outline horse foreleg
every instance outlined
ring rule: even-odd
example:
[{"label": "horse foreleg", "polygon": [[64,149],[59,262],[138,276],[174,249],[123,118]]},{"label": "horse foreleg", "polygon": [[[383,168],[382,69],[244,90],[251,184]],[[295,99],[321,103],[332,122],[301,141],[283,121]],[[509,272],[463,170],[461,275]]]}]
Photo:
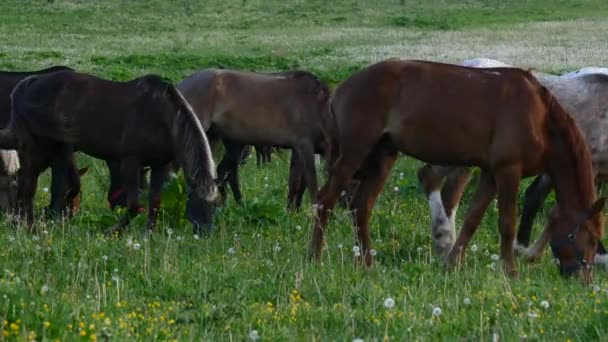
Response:
[{"label": "horse foreleg", "polygon": [[150,185],[149,193],[148,216],[148,229],[152,231],[155,226],[161,201],[161,194],[162,188],[164,184],[168,178],[169,172],[171,165],[169,164],[155,167],[151,168]]},{"label": "horse foreleg", "polygon": [[357,229],[357,236],[361,249],[361,254],[366,265],[371,267],[373,256],[371,252],[372,243],[369,228],[369,222],[374,204],[376,199],[380,193],[397,157],[397,152],[384,149],[378,147],[367,159],[360,169],[361,173],[361,182],[351,203],[350,207],[354,223]]},{"label": "horse foreleg", "polygon": [[129,223],[132,217],[136,216],[140,212],[141,206],[139,203],[139,180],[140,174],[139,172],[140,164],[136,159],[130,158],[121,160],[120,164],[121,176],[126,191],[127,205],[127,210],[119,219],[116,225],[115,225],[106,231],[106,235],[121,234],[123,230]]},{"label": "horse foreleg", "polygon": [[303,183],[302,169],[298,160],[297,155],[293,150],[291,156],[290,167],[288,185],[288,199],[287,208],[292,210],[297,209],[301,206],[302,196],[305,190],[305,186]]},{"label": "horse foreleg", "polygon": [[[66,210],[69,217],[79,212],[80,207],[81,195],[82,191],[81,180],[81,175],[80,170],[77,169],[74,157],[73,151],[68,157],[68,164],[67,177],[68,185],[66,197],[67,204],[65,206],[64,210]],[[88,169],[83,169],[85,173]]]},{"label": "horse foreleg", "polygon": [[466,249],[470,240],[476,231],[490,203],[495,196],[496,192],[496,187],[493,176],[486,171],[482,171],[477,187],[472,199],[471,204],[464,219],[463,226],[454,245],[448,255],[446,262],[448,266],[451,266],[460,263],[464,258],[466,254]]},{"label": "horse foreleg", "polygon": [[61,215],[68,214],[65,209],[70,207],[66,203],[69,191],[68,182],[72,181],[70,172],[77,172],[72,155],[73,153],[71,148],[67,147],[63,147],[53,160],[51,166],[51,171],[52,175],[50,193],[51,191],[51,201],[47,211],[51,215]]},{"label": "horse foreleg", "polygon": [[531,234],[535,217],[552,189],[552,185],[550,177],[546,174],[541,174],[535,178],[535,179],[526,190],[524,200],[517,238],[514,246],[516,250],[524,249],[529,246]]},{"label": "horse foreleg", "polygon": [[292,153],[296,153],[298,162],[303,172],[304,181],[309,192],[311,204],[314,204],[317,199],[318,193],[318,188],[317,181],[315,164],[314,149],[312,145],[308,145],[304,144],[304,145],[296,147]]},{"label": "horse foreleg", "polygon": [[515,266],[513,243],[515,239],[516,227],[516,213],[517,195],[521,178],[521,171],[519,166],[512,166],[507,168],[503,168],[495,174],[495,180],[498,193],[499,227],[501,238],[501,258],[504,263],[504,268],[508,276],[516,277],[518,273]]},{"label": "horse foreleg", "polygon": [[242,195],[240,189],[238,173],[240,156],[242,155],[242,152],[245,145],[237,143],[230,141],[224,140],[225,152],[224,158],[227,159],[228,177],[228,182],[231,188],[234,198],[237,203],[241,204],[242,200]]},{"label": "horse foreleg", "polygon": [[117,206],[127,207],[126,192],[121,175],[120,162],[112,160],[106,160],[110,178],[109,190],[108,191],[107,198],[109,205],[112,210]]}]

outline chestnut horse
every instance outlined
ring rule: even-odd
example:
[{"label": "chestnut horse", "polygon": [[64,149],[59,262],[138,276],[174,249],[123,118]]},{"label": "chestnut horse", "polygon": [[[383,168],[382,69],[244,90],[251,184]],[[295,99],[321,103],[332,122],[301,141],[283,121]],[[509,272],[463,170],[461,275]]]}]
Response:
[{"label": "chestnut horse", "polygon": [[[515,235],[516,199],[521,178],[547,171],[552,177],[557,193],[558,208],[550,223],[555,254],[560,261],[559,268],[562,274],[572,274],[591,261],[602,230],[600,213],[603,199],[596,202],[590,151],[575,123],[549,92],[527,71],[507,68],[479,69],[432,62],[389,60],[372,65],[348,78],[333,93],[330,108],[335,123],[332,132],[331,161],[328,180],[320,191],[310,253],[318,259],[321,255],[329,211],[333,209],[341,192],[355,175],[360,181],[351,205],[364,262],[369,266],[372,261],[369,221],[373,205],[400,151],[422,161],[444,165],[479,166],[483,172],[457,243],[448,256],[449,264],[459,263],[464,257],[467,246],[491,200],[498,195],[501,255],[506,273],[513,276],[517,274],[512,247]],[[584,268],[585,279],[591,278],[588,268]]]},{"label": "chestnut horse", "polygon": [[[538,81],[549,89],[562,106],[570,113],[584,135],[591,150],[598,181],[603,182],[608,176],[608,144],[606,140],[608,105],[608,75],[598,73],[592,74],[589,70],[598,70],[598,68],[583,68],[578,71],[569,73],[562,76],[556,76],[533,72]],[[457,207],[463,192],[470,179],[470,172],[469,168],[432,166],[426,165],[419,170],[418,176],[428,196],[431,209],[431,222],[433,246],[439,254],[446,255],[455,241],[455,218]],[[533,248],[528,249],[534,219],[542,204],[552,189],[550,177],[545,174],[538,176],[526,191],[520,223],[514,246],[530,260],[536,260],[541,254],[548,241],[548,232],[544,232]],[[480,67],[511,67],[513,66],[495,60],[483,58],[464,61],[463,66]],[[608,258],[603,244],[599,242],[594,262],[606,263]]]},{"label": "chestnut horse", "polygon": [[314,154],[324,152],[325,144],[323,130],[327,120],[327,104],[330,92],[327,86],[312,74],[304,71],[292,71],[276,73],[260,73],[225,70],[201,70],[180,82],[177,86],[191,104],[203,126],[210,136],[219,136],[225,145],[225,154],[218,166],[218,176],[222,197],[226,198],[225,181],[229,183],[236,201],[240,202],[242,197],[239,186],[238,167],[245,145],[271,145],[292,149],[289,186],[288,207],[297,208],[301,203],[301,197],[297,192],[302,181],[308,189],[313,204],[318,191],[314,158]]},{"label": "chestnut horse", "polygon": [[[67,176],[69,181],[69,186],[66,193],[60,194],[56,193],[56,184],[51,184],[51,202],[46,210],[52,213],[68,212],[72,214],[78,211],[79,207],[81,189],[80,186],[80,175],[85,173],[89,169],[76,170],[75,163],[72,156]],[[6,127],[9,123],[11,115],[10,116],[11,101],[10,96],[15,86],[22,80],[29,76],[45,74],[65,70],[73,70],[65,66],[54,66],[52,67],[35,71],[0,71],[0,127]],[[6,176],[2,176],[1,195],[3,198],[1,207],[5,209],[5,204],[12,208],[14,205],[14,199],[16,196],[16,180],[19,167],[19,157],[13,146],[4,146],[9,149],[0,152],[5,169]],[[63,208],[58,207],[58,199],[63,197],[67,205]],[[53,172],[56,172],[56,168],[52,167]]]},{"label": "chestnut horse", "polygon": [[[127,188],[128,210],[110,232],[120,232],[138,212],[139,171],[142,166],[151,166],[151,178],[148,227],[154,226],[160,201],[160,192],[168,174],[170,162],[176,160],[182,165],[188,187],[187,216],[198,233],[204,227],[208,228],[212,225],[213,211],[212,205],[216,194],[215,167],[206,137],[192,109],[175,86],[157,76],[149,75],[127,82],[114,82],[71,71],[61,71],[56,73],[26,78],[17,85],[12,94],[12,120],[8,128],[0,131],[0,144],[16,140],[20,154],[28,157],[23,159],[18,198],[31,228],[33,221],[33,201],[38,177],[52,162],[60,169],[65,169],[73,152],[80,151],[104,160],[116,160],[120,162],[121,177]],[[65,178],[59,177],[59,190],[65,186]]]}]

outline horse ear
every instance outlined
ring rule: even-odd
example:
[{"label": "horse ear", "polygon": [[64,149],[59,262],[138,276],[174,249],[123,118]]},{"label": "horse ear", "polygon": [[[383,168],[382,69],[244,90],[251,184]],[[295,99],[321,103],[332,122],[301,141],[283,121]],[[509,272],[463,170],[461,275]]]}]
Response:
[{"label": "horse ear", "polygon": [[82,168],[78,170],[78,172],[79,176],[83,176],[84,175],[89,171],[90,167],[88,166],[83,168]]},{"label": "horse ear", "polygon": [[588,215],[588,217],[591,217],[597,214],[602,212],[604,208],[606,200],[606,197],[602,197],[595,201],[595,202],[591,207],[589,210]]}]

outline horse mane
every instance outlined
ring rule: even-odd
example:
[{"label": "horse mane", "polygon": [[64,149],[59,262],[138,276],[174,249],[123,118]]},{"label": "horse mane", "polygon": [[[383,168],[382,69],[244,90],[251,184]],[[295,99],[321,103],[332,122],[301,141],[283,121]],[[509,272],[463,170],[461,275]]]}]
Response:
[{"label": "horse mane", "polygon": [[216,174],[216,169],[211,150],[205,133],[200,122],[191,106],[176,87],[172,84],[168,82],[166,90],[173,102],[178,105],[178,110],[175,117],[170,122],[171,131],[176,147],[176,152],[189,185],[196,194],[200,197],[209,200],[213,200],[217,195],[217,190],[215,182]]},{"label": "horse mane", "polygon": [[[549,109],[549,116],[551,125],[555,130],[554,134],[558,135],[566,141],[566,145],[570,147],[568,152],[572,161],[575,163],[576,177],[581,198],[578,199],[584,206],[585,211],[590,208],[596,197],[594,178],[594,172],[591,153],[585,140],[583,135],[577,126],[574,120],[563,108],[554,96],[550,93],[548,89],[542,86]],[[600,231],[595,232],[601,236],[602,225],[600,223],[600,215],[596,215],[591,219],[596,221],[594,226],[599,227]]]}]

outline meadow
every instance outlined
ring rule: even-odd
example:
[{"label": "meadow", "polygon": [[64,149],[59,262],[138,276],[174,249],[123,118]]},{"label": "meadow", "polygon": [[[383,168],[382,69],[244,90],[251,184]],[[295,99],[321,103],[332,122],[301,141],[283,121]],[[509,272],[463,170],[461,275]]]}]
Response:
[{"label": "meadow", "polygon": [[[106,164],[79,154],[79,165],[92,167],[84,178],[81,212],[71,219],[39,220],[36,235],[2,221],[0,232],[0,341],[149,341],[153,340],[234,341],[350,341],[521,340],[578,341],[605,340],[608,333],[608,270],[598,269],[591,287],[560,277],[548,250],[534,266],[518,260],[520,278],[508,279],[500,270],[496,206],[491,205],[473,241],[465,264],[447,273],[430,248],[430,220],[427,202],[415,178],[419,162],[407,157],[400,158],[375,206],[371,227],[376,252],[374,268],[366,269],[353,263],[354,236],[347,211],[336,210],[327,237],[327,247],[320,264],[305,259],[312,226],[311,210],[285,211],[289,152],[274,154],[272,163],[258,168],[252,158],[240,171],[244,203],[238,207],[230,197],[216,215],[216,230],[209,236],[195,236],[183,217],[183,183],[179,177],[170,181],[165,192],[159,229],[146,235],[143,216],[133,222],[122,239],[106,239],[102,233],[117,218],[105,201],[108,182]],[[147,73],[157,73],[177,82],[199,68],[232,68],[245,70],[272,71],[300,68],[312,71],[333,86],[370,63],[391,57],[425,59],[458,63],[467,58],[486,57],[555,74],[586,66],[607,66],[608,4],[601,0],[466,0],[390,0],[368,1],[344,0],[247,0],[203,1],[121,0],[95,1],[73,0],[37,1],[5,0],[0,3],[0,70],[31,70],[61,64],[114,80],[125,80]],[[49,173],[40,178],[36,202],[38,211],[49,202]],[[551,199],[536,226],[536,236],[543,224]],[[468,190],[461,208],[466,208],[472,189]]]}]

